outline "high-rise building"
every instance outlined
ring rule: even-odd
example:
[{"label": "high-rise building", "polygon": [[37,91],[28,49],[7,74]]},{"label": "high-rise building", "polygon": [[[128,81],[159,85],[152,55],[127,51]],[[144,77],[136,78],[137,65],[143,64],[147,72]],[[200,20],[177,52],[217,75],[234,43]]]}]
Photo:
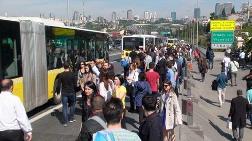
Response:
[{"label": "high-rise building", "polygon": [[112,22],[115,22],[117,18],[116,12],[114,10],[112,13]]},{"label": "high-rise building", "polygon": [[221,3],[216,3],[215,8],[215,15],[217,16],[221,16],[222,15],[222,11],[225,10],[226,15],[230,15],[233,7],[233,4],[229,2],[230,3],[226,3],[220,4]]},{"label": "high-rise building", "polygon": [[176,12],[171,12],[171,15],[172,21],[176,21]]},{"label": "high-rise building", "polygon": [[73,19],[71,20],[76,21],[80,20],[80,13],[78,11],[74,11],[73,18]]},{"label": "high-rise building", "polygon": [[230,3],[224,3],[223,6],[225,9],[225,11],[226,15],[230,15],[233,7],[233,4],[229,2]]},{"label": "high-rise building", "polygon": [[145,11],[144,14],[144,18],[145,20],[149,20],[150,18],[149,19],[150,15],[149,11]]},{"label": "high-rise building", "polygon": [[129,20],[133,20],[133,11],[131,9],[127,11],[127,19]]},{"label": "high-rise building", "polygon": [[199,19],[200,17],[200,8],[194,8],[194,17],[195,19]]}]

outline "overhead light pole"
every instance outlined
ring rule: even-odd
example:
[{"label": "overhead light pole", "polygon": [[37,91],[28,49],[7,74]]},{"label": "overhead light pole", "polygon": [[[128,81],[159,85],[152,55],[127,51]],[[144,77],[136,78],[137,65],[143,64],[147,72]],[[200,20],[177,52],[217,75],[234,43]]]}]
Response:
[{"label": "overhead light pole", "polygon": [[70,25],[69,14],[69,0],[67,0],[67,25],[69,26]]},{"label": "overhead light pole", "polygon": [[[198,15],[196,15],[197,29],[197,38],[196,43],[197,41],[196,46],[198,49],[198,43],[199,39],[198,35],[199,37],[198,33],[199,35],[199,25],[198,21],[199,23],[198,19]],[[197,8],[199,8],[198,4],[198,0],[197,1]]]}]

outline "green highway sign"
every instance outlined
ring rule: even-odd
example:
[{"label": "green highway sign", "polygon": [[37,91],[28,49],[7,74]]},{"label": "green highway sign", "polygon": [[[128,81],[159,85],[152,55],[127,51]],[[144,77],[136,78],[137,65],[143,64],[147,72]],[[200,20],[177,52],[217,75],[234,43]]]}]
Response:
[{"label": "green highway sign", "polygon": [[234,32],[232,31],[212,31],[211,34],[211,43],[214,44],[232,44],[234,41]]}]

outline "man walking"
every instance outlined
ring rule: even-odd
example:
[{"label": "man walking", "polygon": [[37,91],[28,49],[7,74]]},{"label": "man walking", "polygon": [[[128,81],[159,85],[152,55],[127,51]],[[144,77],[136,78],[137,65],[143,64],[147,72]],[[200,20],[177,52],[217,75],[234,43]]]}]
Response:
[{"label": "man walking", "polygon": [[93,116],[83,123],[81,131],[79,140],[82,141],[91,141],[92,139],[92,135],[97,132],[107,128],[106,125],[105,120],[103,115],[103,111],[102,109],[105,103],[105,99],[101,96],[99,95],[92,97],[91,104],[92,114]]},{"label": "man walking", "polygon": [[[77,81],[73,72],[70,71],[70,67],[68,63],[65,63],[64,66],[64,72],[60,73],[59,76],[59,87],[61,84],[62,88],[61,92],[62,96],[63,114],[64,123],[64,127],[66,127],[68,122],[75,122],[74,116],[75,110],[76,97],[75,92],[75,88],[74,90]],[[68,111],[68,107],[70,110],[70,112],[69,112]],[[68,112],[69,114],[68,116]]]},{"label": "man walking", "polygon": [[222,68],[222,70],[220,74],[218,75],[216,80],[218,85],[217,86],[218,95],[219,99],[220,106],[221,108],[223,103],[224,105],[225,99],[226,85],[227,85],[228,79],[226,75],[225,74],[225,68]]},{"label": "man walking", "polygon": [[[249,106],[248,100],[242,96],[243,94],[241,89],[237,90],[237,97],[232,99],[231,103],[230,110],[228,117],[231,117],[232,125],[233,134],[235,141],[242,141],[244,134],[244,128],[246,125],[246,114],[249,110],[250,107]],[[239,136],[238,133],[238,128],[239,130]]]},{"label": "man walking", "polygon": [[152,94],[156,94],[154,95],[158,94],[159,82],[160,77],[158,73],[155,71],[154,72],[155,64],[154,62],[150,62],[149,66],[150,68],[150,70],[146,72],[146,79],[149,83],[152,91]]},{"label": "man walking", "polygon": [[18,97],[12,94],[13,86],[13,81],[9,79],[6,79],[1,82],[1,90],[2,90],[0,94],[0,141],[31,141],[32,139],[32,130],[31,125],[26,114],[25,108],[24,107],[22,103]]},{"label": "man walking", "polygon": [[122,129],[121,124],[121,123],[123,116],[123,105],[121,100],[117,98],[111,98],[110,101],[107,102],[103,108],[103,111],[104,117],[107,122],[107,129],[102,131],[100,131],[93,135],[93,141],[141,141],[137,134],[129,131],[125,129]]},{"label": "man walking", "polygon": [[139,135],[142,141],[162,141],[163,139],[162,121],[162,120],[158,113],[156,113],[156,111],[157,99],[152,95],[145,95],[142,101],[144,111],[146,116],[146,120],[143,122],[141,124],[139,128]]}]

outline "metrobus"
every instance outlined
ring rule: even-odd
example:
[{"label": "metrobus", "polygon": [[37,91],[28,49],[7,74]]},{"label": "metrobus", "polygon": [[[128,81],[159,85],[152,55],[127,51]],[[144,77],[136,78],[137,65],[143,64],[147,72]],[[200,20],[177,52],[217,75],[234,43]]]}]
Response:
[{"label": "metrobus", "polygon": [[147,50],[149,46],[153,45],[157,45],[157,43],[161,43],[160,42],[156,36],[152,35],[132,35],[130,36],[123,36],[122,39],[122,51],[121,58],[124,58],[126,55],[126,53],[129,53],[134,50],[138,51],[140,49]]},{"label": "metrobus", "polygon": [[14,83],[13,93],[19,97],[23,103],[27,111],[31,110],[46,103],[50,99],[55,99],[55,101],[60,101],[60,91],[56,90],[57,86],[57,75],[64,70],[62,68],[64,62],[68,61],[72,65],[76,64],[76,56],[82,56],[87,61],[99,58],[108,58],[108,34],[104,32],[69,27],[65,26],[64,23],[39,18],[23,17],[0,17],[0,79],[12,79]]}]

